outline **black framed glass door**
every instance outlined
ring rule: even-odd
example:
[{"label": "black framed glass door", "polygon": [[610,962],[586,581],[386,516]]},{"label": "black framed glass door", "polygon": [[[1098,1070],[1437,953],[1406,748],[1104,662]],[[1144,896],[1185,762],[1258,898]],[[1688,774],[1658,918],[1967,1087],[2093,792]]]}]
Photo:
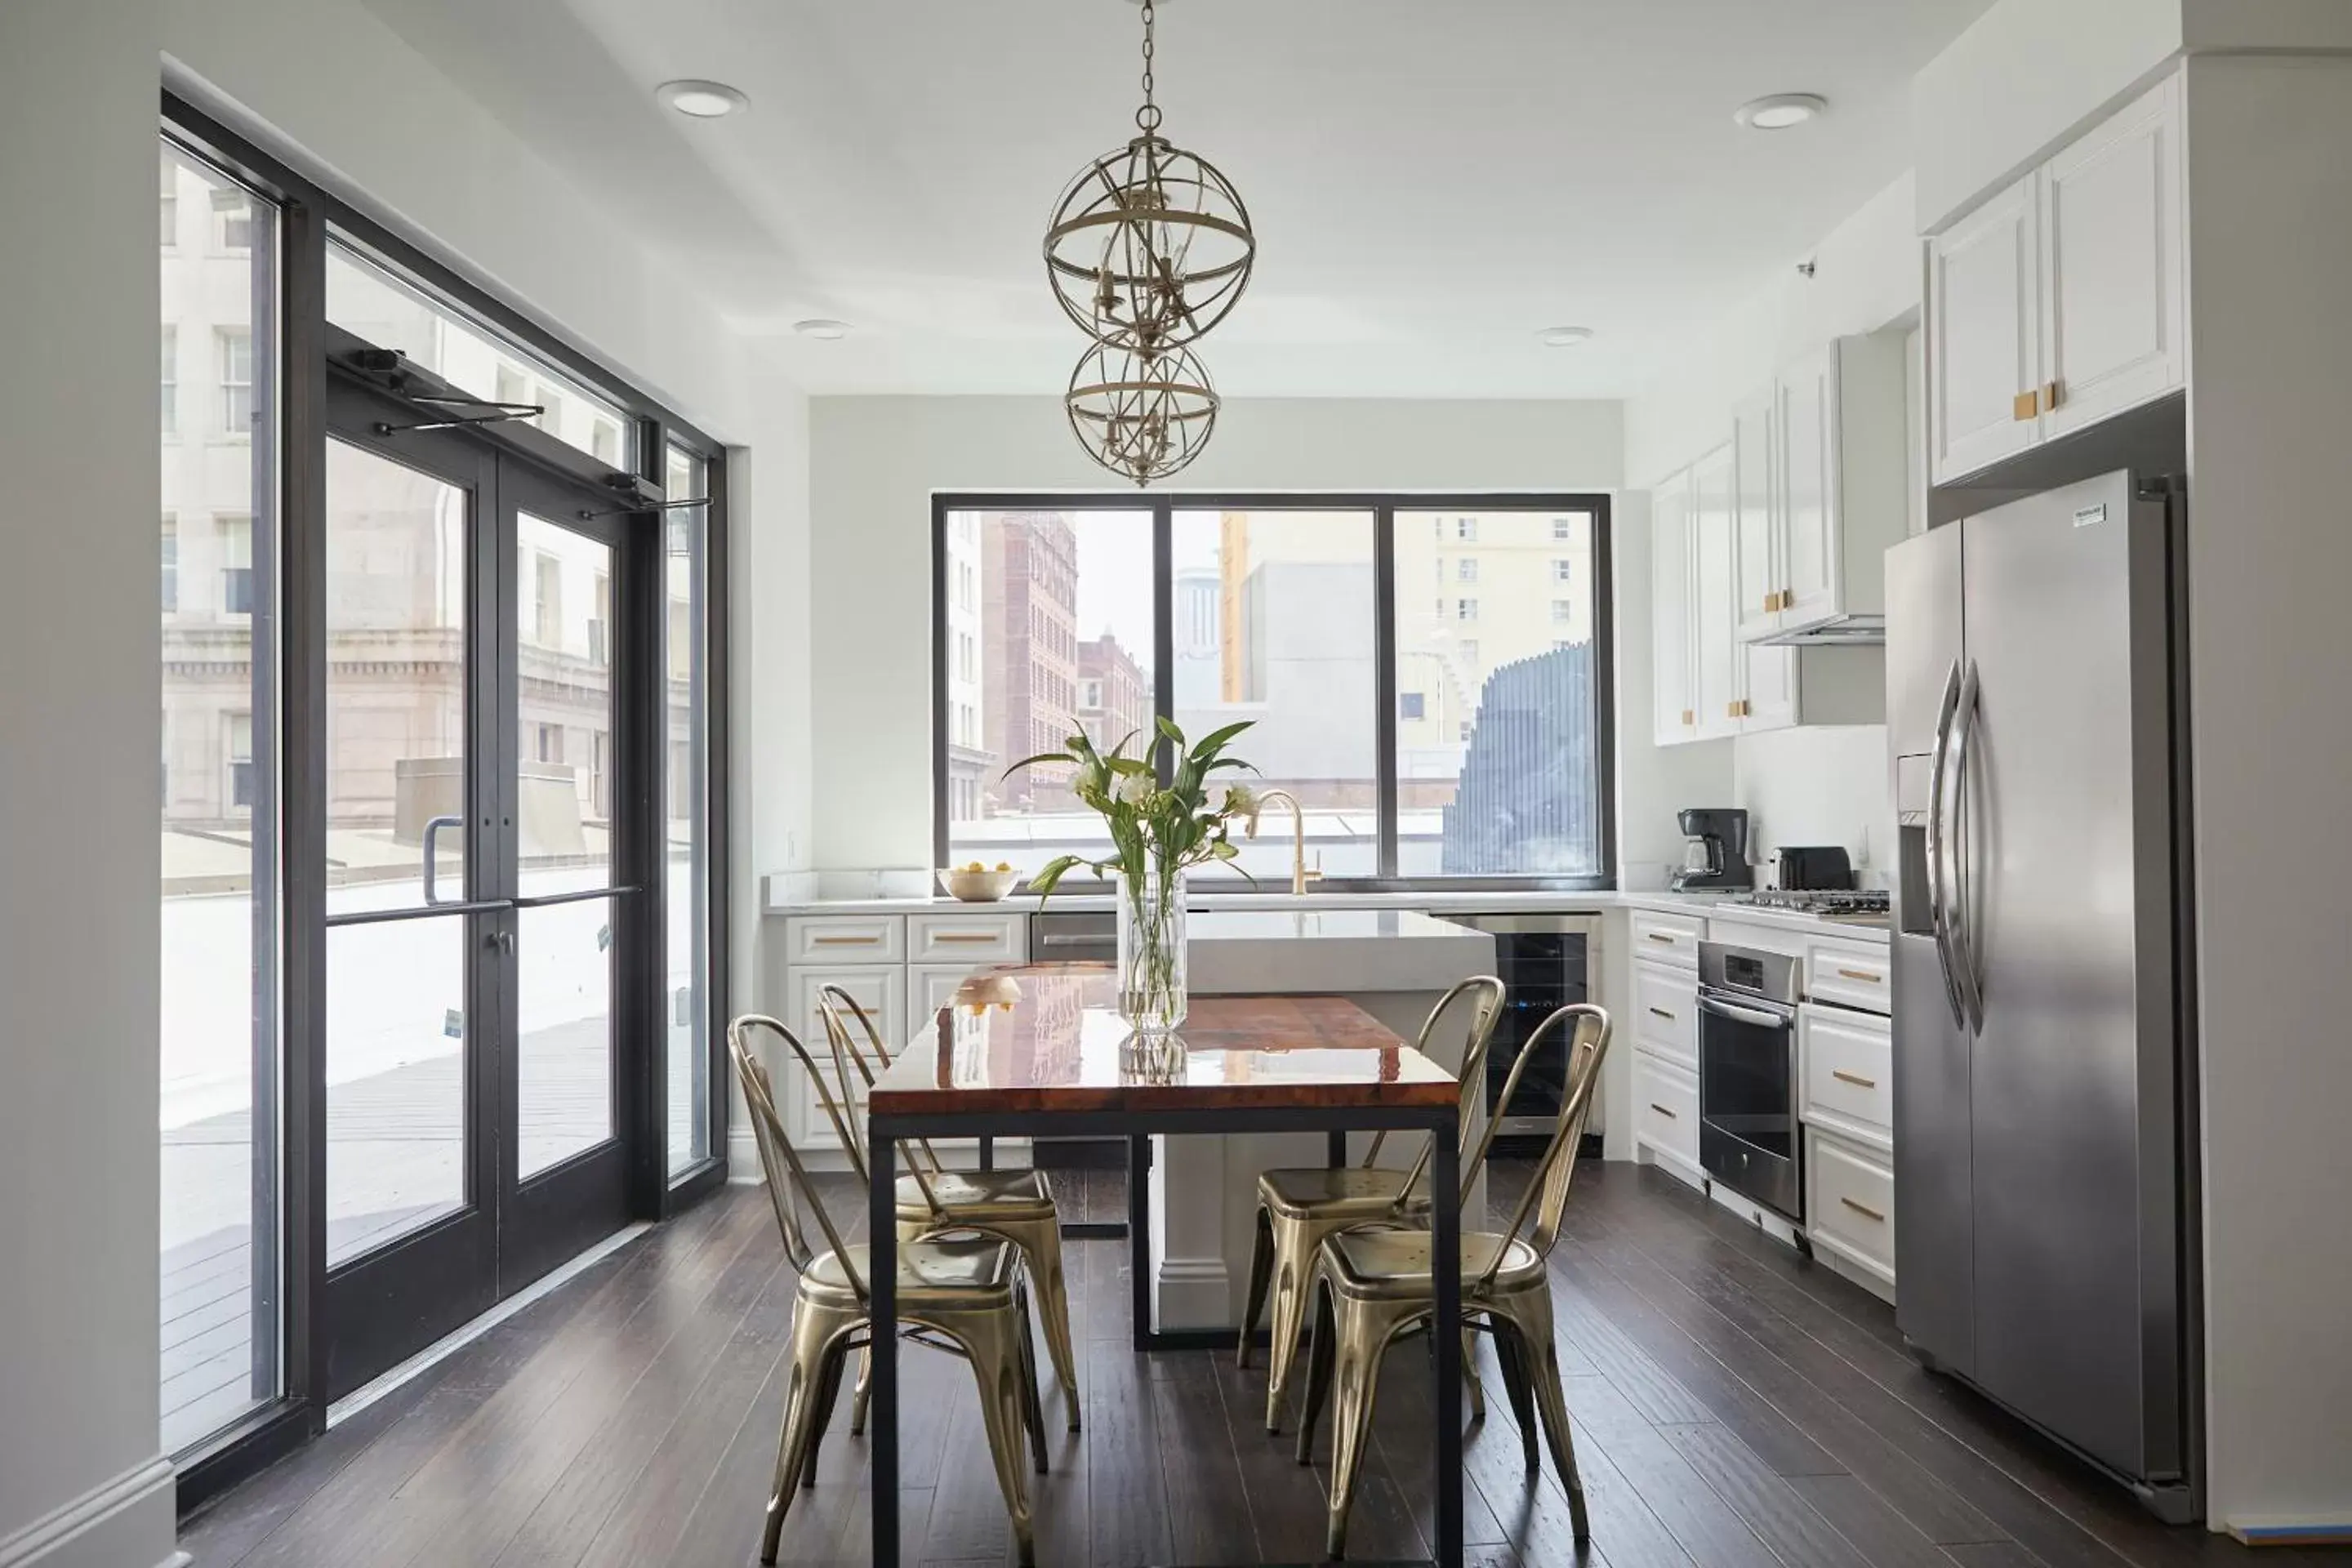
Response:
[{"label": "black framed glass door", "polygon": [[325,837],[324,996],[326,1398],[347,1394],[628,1221],[626,1136],[636,1125],[616,996],[630,889],[614,873],[632,853],[619,605],[627,602],[621,534],[592,489],[546,475],[466,429],[429,430],[415,405],[339,383],[329,393],[325,468],[323,647]]}]

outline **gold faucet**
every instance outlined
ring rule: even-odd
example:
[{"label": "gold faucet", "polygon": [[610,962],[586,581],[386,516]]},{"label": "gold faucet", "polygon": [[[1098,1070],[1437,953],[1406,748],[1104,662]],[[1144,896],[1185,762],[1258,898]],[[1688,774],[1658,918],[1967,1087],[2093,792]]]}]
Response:
[{"label": "gold faucet", "polygon": [[1254,840],[1257,835],[1261,815],[1267,805],[1276,800],[1286,802],[1294,816],[1294,863],[1290,890],[1294,896],[1305,896],[1309,882],[1321,879],[1324,874],[1319,867],[1310,870],[1306,864],[1305,832],[1303,807],[1295,795],[1286,791],[1277,789],[1256,794],[1246,822],[1245,836]]}]

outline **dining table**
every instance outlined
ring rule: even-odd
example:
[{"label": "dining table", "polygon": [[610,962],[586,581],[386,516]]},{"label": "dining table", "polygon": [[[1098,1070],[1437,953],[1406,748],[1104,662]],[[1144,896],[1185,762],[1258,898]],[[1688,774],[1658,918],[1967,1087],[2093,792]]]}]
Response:
[{"label": "dining table", "polygon": [[[1459,1192],[1459,1084],[1453,1074],[1342,996],[1312,994],[1194,996],[1174,1033],[1139,1034],[1120,1014],[1116,973],[1108,964],[1044,963],[977,970],[919,1031],[867,1092],[871,1302],[872,1562],[887,1568],[900,1563],[896,1149],[912,1140],[1124,1137],[1141,1149],[1156,1135],[1323,1131],[1337,1154],[1348,1131],[1431,1132],[1431,1191]],[[1435,1562],[1451,1568],[1463,1563],[1462,1335],[1434,1331]],[[1455,1322],[1460,1310],[1460,1210],[1454,1202],[1432,1205],[1436,1323]],[[1129,1234],[1139,1345],[1149,1336],[1150,1256],[1148,1195],[1130,1182]]]}]

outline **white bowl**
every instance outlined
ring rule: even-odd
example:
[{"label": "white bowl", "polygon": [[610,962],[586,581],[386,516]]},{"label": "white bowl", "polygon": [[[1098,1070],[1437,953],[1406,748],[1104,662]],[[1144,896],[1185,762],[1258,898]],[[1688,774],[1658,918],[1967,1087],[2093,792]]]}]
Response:
[{"label": "white bowl", "polygon": [[969,902],[992,902],[1003,899],[1019,880],[1019,870],[974,870],[949,868],[939,869],[937,876],[942,889],[957,900]]}]

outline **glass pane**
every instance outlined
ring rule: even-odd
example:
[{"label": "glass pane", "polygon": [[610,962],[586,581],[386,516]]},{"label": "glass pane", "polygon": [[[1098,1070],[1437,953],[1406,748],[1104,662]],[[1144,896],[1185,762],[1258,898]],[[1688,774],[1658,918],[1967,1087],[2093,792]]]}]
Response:
[{"label": "glass pane", "polygon": [[[1176,510],[1172,517],[1172,598],[1176,721],[1192,739],[1240,721],[1254,724],[1232,746],[1259,772],[1223,775],[1255,788],[1286,790],[1303,807],[1307,861],[1334,878],[1377,875],[1377,766],[1373,517],[1370,512]],[[1294,821],[1279,804],[1262,818],[1258,838],[1244,842],[1238,863],[1265,888],[1286,889],[1294,863]],[[1196,878],[1240,879],[1240,870],[1203,866]],[[1140,695],[1140,710],[1149,722],[1150,691]]]},{"label": "glass pane", "polygon": [[1473,513],[1401,510],[1395,515],[1397,748],[1400,874],[1408,877],[1499,874],[1598,875],[1601,868],[1601,799],[1594,629],[1594,518],[1588,512],[1487,510]]},{"label": "glass pane", "polygon": [[520,910],[518,940],[518,1177],[522,1180],[612,1137],[612,901],[596,899]]},{"label": "glass pane", "polygon": [[[467,595],[469,579],[469,496],[464,489],[332,439],[327,448],[326,567],[328,915],[422,905],[430,897],[447,902],[467,896]],[[425,874],[427,842],[433,847],[435,878],[428,890]]]},{"label": "glass pane", "polygon": [[331,1268],[465,1205],[467,1198],[466,1162],[467,917],[444,916],[329,927],[327,933],[328,1262]]},{"label": "glass pane", "polygon": [[474,322],[373,261],[337,241],[327,247],[327,319],[377,346],[398,351],[411,363],[446,380],[461,391],[502,403],[539,405],[544,411],[530,422],[615,468],[633,470],[636,426],[622,408]]},{"label": "glass pane", "polygon": [[612,635],[614,552],[609,545],[525,512],[518,518],[518,779],[520,891],[526,897],[610,885],[614,752]]},{"label": "glass pane", "polygon": [[[267,364],[257,380],[249,346],[275,331],[274,266],[277,212],[226,176],[166,144],[161,152],[161,836],[160,1170],[161,1443],[165,1453],[184,1449],[280,1391],[275,479],[264,459],[271,443],[251,439],[276,423]],[[234,412],[205,371],[211,345],[230,339],[248,345]],[[181,244],[182,221],[205,224],[215,212],[235,214],[248,248],[235,255],[214,254],[200,227]],[[180,398],[189,399],[183,440]]]},{"label": "glass pane", "polygon": [[1111,849],[1099,816],[1079,804],[1068,789],[1068,770],[1042,765],[1003,778],[1007,763],[1062,746],[1077,724],[1108,747],[1133,730],[1150,731],[1153,697],[1153,542],[1150,511],[1083,510],[1064,511],[957,511],[946,521],[948,805],[950,859],[1010,865],[1025,873],[1065,852],[1100,858]]},{"label": "glass pane", "polygon": [[[704,826],[707,805],[705,542],[708,526],[707,508],[678,508],[667,513],[666,596],[666,907],[667,1132],[668,1169],[674,1173],[709,1156],[709,872]],[[708,497],[708,466],[694,455],[673,446],[667,456],[667,497],[672,500]]]}]

